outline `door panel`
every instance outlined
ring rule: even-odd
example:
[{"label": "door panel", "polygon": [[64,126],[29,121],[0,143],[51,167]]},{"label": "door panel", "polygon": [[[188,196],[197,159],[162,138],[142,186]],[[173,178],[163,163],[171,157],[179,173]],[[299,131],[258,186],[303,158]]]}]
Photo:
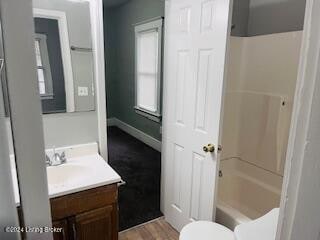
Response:
[{"label": "door panel", "polygon": [[215,149],[219,144],[219,134],[222,103],[224,72],[229,26],[229,18],[231,6],[231,0],[172,0],[167,2],[166,15],[166,46],[164,96],[164,120],[163,155],[165,167],[165,217],[178,231],[187,223],[196,220],[215,220],[215,204],[216,180],[218,168],[218,156],[216,150],[212,153],[203,151],[203,146],[210,143],[215,145]]},{"label": "door panel", "polygon": [[196,87],[197,90],[196,95],[196,99],[195,120],[194,130],[204,133],[207,133],[208,129],[208,118],[207,114],[209,110],[208,108],[209,106],[208,98],[209,94],[208,89],[209,91],[209,79],[212,78],[212,50],[205,50],[201,49],[203,50],[199,50],[198,58],[198,69]]},{"label": "door panel", "polygon": [[116,225],[113,223],[114,219],[114,205],[109,205],[109,206],[102,208],[90,211],[76,216],[75,219],[75,224],[73,224],[75,240],[114,240],[118,238],[114,235],[118,233],[112,227]]},{"label": "door panel", "polygon": [[190,69],[190,54],[188,51],[182,50],[177,53],[178,54],[177,61],[177,78],[176,103],[177,107],[176,116],[176,121],[180,127],[184,127],[185,123],[186,116],[185,115],[186,102],[184,101],[185,97],[185,87],[186,83],[184,82],[188,81],[188,77],[191,74],[187,71]]},{"label": "door panel", "polygon": [[53,233],[53,239],[56,240],[69,240],[68,225],[68,224],[67,220],[62,220],[58,221],[54,221],[52,224],[53,227],[58,228],[62,228],[62,230],[61,232],[57,232]]}]

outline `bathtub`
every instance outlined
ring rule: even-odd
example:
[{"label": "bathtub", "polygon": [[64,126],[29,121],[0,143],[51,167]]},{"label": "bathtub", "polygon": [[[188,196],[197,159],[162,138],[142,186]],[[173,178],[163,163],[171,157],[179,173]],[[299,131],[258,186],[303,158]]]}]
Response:
[{"label": "bathtub", "polygon": [[221,175],[219,179],[218,192],[218,200],[216,216],[216,222],[217,222],[233,230],[236,225],[247,222],[262,216],[275,207],[279,207],[281,194],[281,189],[283,177],[279,175],[246,162],[238,158],[230,158],[221,161],[220,165]]}]

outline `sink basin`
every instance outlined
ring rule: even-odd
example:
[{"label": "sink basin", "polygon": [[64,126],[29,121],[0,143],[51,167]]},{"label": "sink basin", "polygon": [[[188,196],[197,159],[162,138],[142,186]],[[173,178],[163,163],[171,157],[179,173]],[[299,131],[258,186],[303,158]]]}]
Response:
[{"label": "sink basin", "polygon": [[65,164],[57,166],[47,167],[47,174],[48,184],[51,185],[62,185],[66,184],[75,183],[85,175],[89,170],[87,166],[73,165],[72,165]]}]

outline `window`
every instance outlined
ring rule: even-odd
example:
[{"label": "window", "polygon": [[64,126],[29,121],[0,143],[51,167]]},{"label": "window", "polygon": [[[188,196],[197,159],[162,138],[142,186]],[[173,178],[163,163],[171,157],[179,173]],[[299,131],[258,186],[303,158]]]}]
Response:
[{"label": "window", "polygon": [[52,79],[50,66],[49,59],[47,44],[46,35],[42,34],[36,34],[35,43],[36,60],[37,66],[38,81],[39,87],[39,92],[42,99],[52,99],[53,97]]},{"label": "window", "polygon": [[135,71],[136,86],[135,90],[136,100],[136,107],[135,105],[136,112],[156,121],[160,121],[161,111],[160,97],[161,91],[161,69],[162,35],[162,18],[160,19],[141,24],[135,26],[135,54],[136,58]]}]

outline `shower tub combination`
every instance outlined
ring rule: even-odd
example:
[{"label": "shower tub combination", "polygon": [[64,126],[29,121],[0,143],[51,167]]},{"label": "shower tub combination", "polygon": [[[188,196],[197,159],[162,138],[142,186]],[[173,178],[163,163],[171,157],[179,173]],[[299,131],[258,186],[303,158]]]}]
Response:
[{"label": "shower tub combination", "polygon": [[236,225],[258,218],[273,209],[279,207],[289,131],[299,61],[302,31],[279,33],[249,37],[230,37],[230,51],[231,57],[229,58],[224,111],[222,142],[223,150],[221,154],[220,168],[221,172],[218,187],[218,199],[216,221],[228,227],[233,230]]},{"label": "shower tub combination", "polygon": [[224,135],[222,138],[222,145],[225,146],[220,165],[220,176],[218,190],[217,222],[222,224],[233,230],[236,225],[261,217],[272,209],[279,207],[280,201],[282,181],[283,179],[282,175],[285,161],[285,150],[286,150],[290,111],[289,104],[284,97],[280,96],[256,92],[242,91],[229,91],[226,95],[226,118],[224,124]]},{"label": "shower tub combination", "polygon": [[278,207],[280,202],[282,181],[283,177],[274,173],[251,164],[239,158],[230,158],[221,161],[220,166],[221,171],[220,174],[218,193],[218,202],[216,216],[216,222],[217,222],[233,230],[236,225],[247,222],[262,216],[272,209]]}]

